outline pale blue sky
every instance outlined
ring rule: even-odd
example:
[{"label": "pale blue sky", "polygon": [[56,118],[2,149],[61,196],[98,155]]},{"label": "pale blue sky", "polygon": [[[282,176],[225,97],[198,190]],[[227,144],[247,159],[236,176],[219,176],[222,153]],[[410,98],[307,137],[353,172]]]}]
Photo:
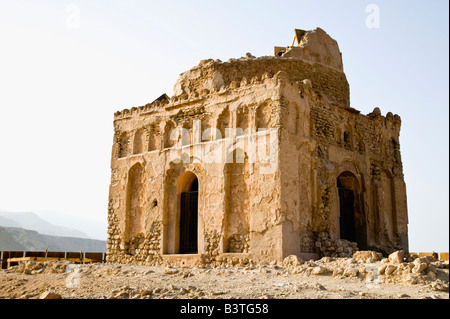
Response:
[{"label": "pale blue sky", "polygon": [[[449,100],[448,96],[449,66],[448,1],[440,0],[427,1],[334,1],[260,1],[138,1],[98,0],[46,1],[0,0],[0,210],[19,211],[51,211],[82,216],[106,223],[110,157],[113,133],[113,113],[118,110],[147,104],[163,93],[171,94],[178,75],[207,58],[226,60],[243,56],[247,51],[256,56],[273,55],[273,46],[286,46],[292,43],[294,28],[309,29],[320,27],[337,40],[343,56],[344,70],[350,83],[351,105],[366,114],[378,106],[384,115],[389,111],[402,117],[400,142],[408,195],[410,249],[424,251],[449,251]],[[366,6],[376,4],[380,12],[379,28],[368,28]]]}]

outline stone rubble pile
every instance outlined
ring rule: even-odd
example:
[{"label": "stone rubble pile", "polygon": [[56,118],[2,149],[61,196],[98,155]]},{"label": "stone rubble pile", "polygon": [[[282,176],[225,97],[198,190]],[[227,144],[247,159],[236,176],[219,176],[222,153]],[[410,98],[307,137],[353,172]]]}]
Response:
[{"label": "stone rubble pile", "polygon": [[290,273],[308,275],[329,275],[340,278],[349,277],[358,278],[372,284],[383,283],[418,284],[423,284],[428,285],[437,290],[449,292],[449,277],[448,273],[449,265],[448,261],[437,260],[432,256],[422,257],[412,256],[402,251],[396,251],[390,254],[388,258],[383,258],[381,253],[373,251],[358,251],[354,253],[352,258],[345,258],[325,257],[316,261],[304,261],[300,260],[294,255],[287,257],[283,262],[283,266],[287,268]]},{"label": "stone rubble pile", "polygon": [[196,299],[199,297],[205,296],[205,293],[200,289],[194,286],[180,287],[170,284],[164,287],[149,287],[145,289],[140,289],[136,287],[125,286],[115,289],[108,294],[110,295],[104,296],[108,299],[162,299],[166,297],[170,297],[171,295],[182,296],[182,298],[191,299]]},{"label": "stone rubble pile", "polygon": [[56,260],[52,261],[46,261],[38,262],[32,260],[26,261],[19,262],[19,264],[15,266],[10,267],[7,271],[21,273],[30,275],[39,274],[62,274],[66,272],[67,266],[73,263],[69,261],[60,261]]},{"label": "stone rubble pile", "polygon": [[358,251],[357,243],[353,242],[343,239],[337,239],[331,238],[328,232],[319,232],[318,238],[315,242],[315,247],[318,252],[320,252],[321,256],[330,257],[352,257],[354,253]]}]

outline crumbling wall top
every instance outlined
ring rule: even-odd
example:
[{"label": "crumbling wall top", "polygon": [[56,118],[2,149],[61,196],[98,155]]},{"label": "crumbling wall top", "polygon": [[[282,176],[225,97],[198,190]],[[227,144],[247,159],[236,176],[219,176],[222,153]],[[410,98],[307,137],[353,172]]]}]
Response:
[{"label": "crumbling wall top", "polygon": [[[324,64],[343,72],[342,54],[341,53],[337,41],[332,38],[321,28],[317,28],[309,31],[295,29],[295,36],[293,46],[283,49],[279,47],[276,49],[275,54],[284,57],[290,57],[297,58],[312,62]],[[294,46],[295,41],[297,41],[298,46]]]},{"label": "crumbling wall top", "polygon": [[337,42],[319,27],[311,31],[296,30],[297,46],[282,48],[278,47],[275,56],[265,56],[256,58],[249,53],[238,59],[230,59],[226,62],[210,59],[201,61],[198,65],[183,73],[178,78],[174,87],[174,96],[178,96],[196,91],[207,90],[211,92],[218,91],[222,87],[227,86],[233,81],[239,83],[244,77],[249,81],[255,76],[259,77],[266,72],[273,74],[282,71],[287,73],[290,81],[295,82],[307,79],[311,80],[313,89],[321,93],[329,100],[345,106],[350,106],[348,82],[343,71],[342,59]]}]

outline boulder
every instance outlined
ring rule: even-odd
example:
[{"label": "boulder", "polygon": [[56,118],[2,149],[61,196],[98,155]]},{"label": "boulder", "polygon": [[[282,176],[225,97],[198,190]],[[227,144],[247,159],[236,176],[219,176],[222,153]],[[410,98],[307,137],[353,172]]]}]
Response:
[{"label": "boulder", "polygon": [[348,277],[357,277],[358,275],[358,269],[354,267],[350,266],[351,267],[347,267],[344,271],[343,276]]},{"label": "boulder", "polygon": [[142,297],[153,294],[153,291],[150,289],[146,289],[142,291],[141,294]]},{"label": "boulder", "polygon": [[338,276],[343,275],[344,271],[344,269],[340,267],[338,267],[334,269],[333,272],[332,276],[334,277]]},{"label": "boulder", "polygon": [[382,259],[382,254],[378,252],[372,251],[358,251],[353,254],[353,259],[354,259],[360,262],[373,262],[378,261]]},{"label": "boulder", "polygon": [[178,270],[173,268],[165,268],[164,273],[165,274],[172,275],[178,273]]},{"label": "boulder", "polygon": [[327,268],[322,266],[317,266],[315,267],[314,267],[311,273],[311,274],[316,275],[321,275],[327,272]]},{"label": "boulder", "polygon": [[385,273],[385,269],[387,268],[388,264],[382,264],[378,269],[378,274],[381,275]]},{"label": "boulder", "polygon": [[427,257],[419,257],[421,258],[417,258],[412,262],[416,265],[422,263],[428,264],[430,263],[430,259]]},{"label": "boulder", "polygon": [[62,299],[61,295],[55,293],[50,291],[46,291],[44,292],[40,295],[39,299]]},{"label": "boulder", "polygon": [[396,251],[389,255],[389,259],[390,263],[398,264],[403,262],[405,257],[405,251],[401,250],[400,251]]},{"label": "boulder", "polygon": [[284,259],[283,262],[283,266],[288,268],[292,267],[296,267],[301,264],[302,261],[295,255],[290,255]]},{"label": "boulder", "polygon": [[387,265],[384,271],[385,275],[391,275],[397,268],[397,266],[393,265],[389,265],[391,264]]},{"label": "boulder", "polygon": [[415,264],[415,265],[412,270],[412,273],[419,274],[428,268],[428,264],[426,263],[419,263]]}]

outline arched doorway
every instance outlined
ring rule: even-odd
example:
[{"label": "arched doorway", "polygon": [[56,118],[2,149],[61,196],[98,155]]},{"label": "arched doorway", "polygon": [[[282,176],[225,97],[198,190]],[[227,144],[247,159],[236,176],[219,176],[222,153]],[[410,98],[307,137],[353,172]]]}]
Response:
[{"label": "arched doorway", "polygon": [[366,218],[364,213],[360,185],[355,175],[349,171],[345,171],[338,176],[337,181],[339,200],[339,220],[340,238],[348,240],[357,243],[359,249],[366,249],[367,247]]},{"label": "arched doorway", "polygon": [[179,254],[194,254],[198,253],[198,196],[199,186],[198,179],[194,173],[190,172],[186,172],[180,177],[177,188],[180,199],[179,231]]}]

